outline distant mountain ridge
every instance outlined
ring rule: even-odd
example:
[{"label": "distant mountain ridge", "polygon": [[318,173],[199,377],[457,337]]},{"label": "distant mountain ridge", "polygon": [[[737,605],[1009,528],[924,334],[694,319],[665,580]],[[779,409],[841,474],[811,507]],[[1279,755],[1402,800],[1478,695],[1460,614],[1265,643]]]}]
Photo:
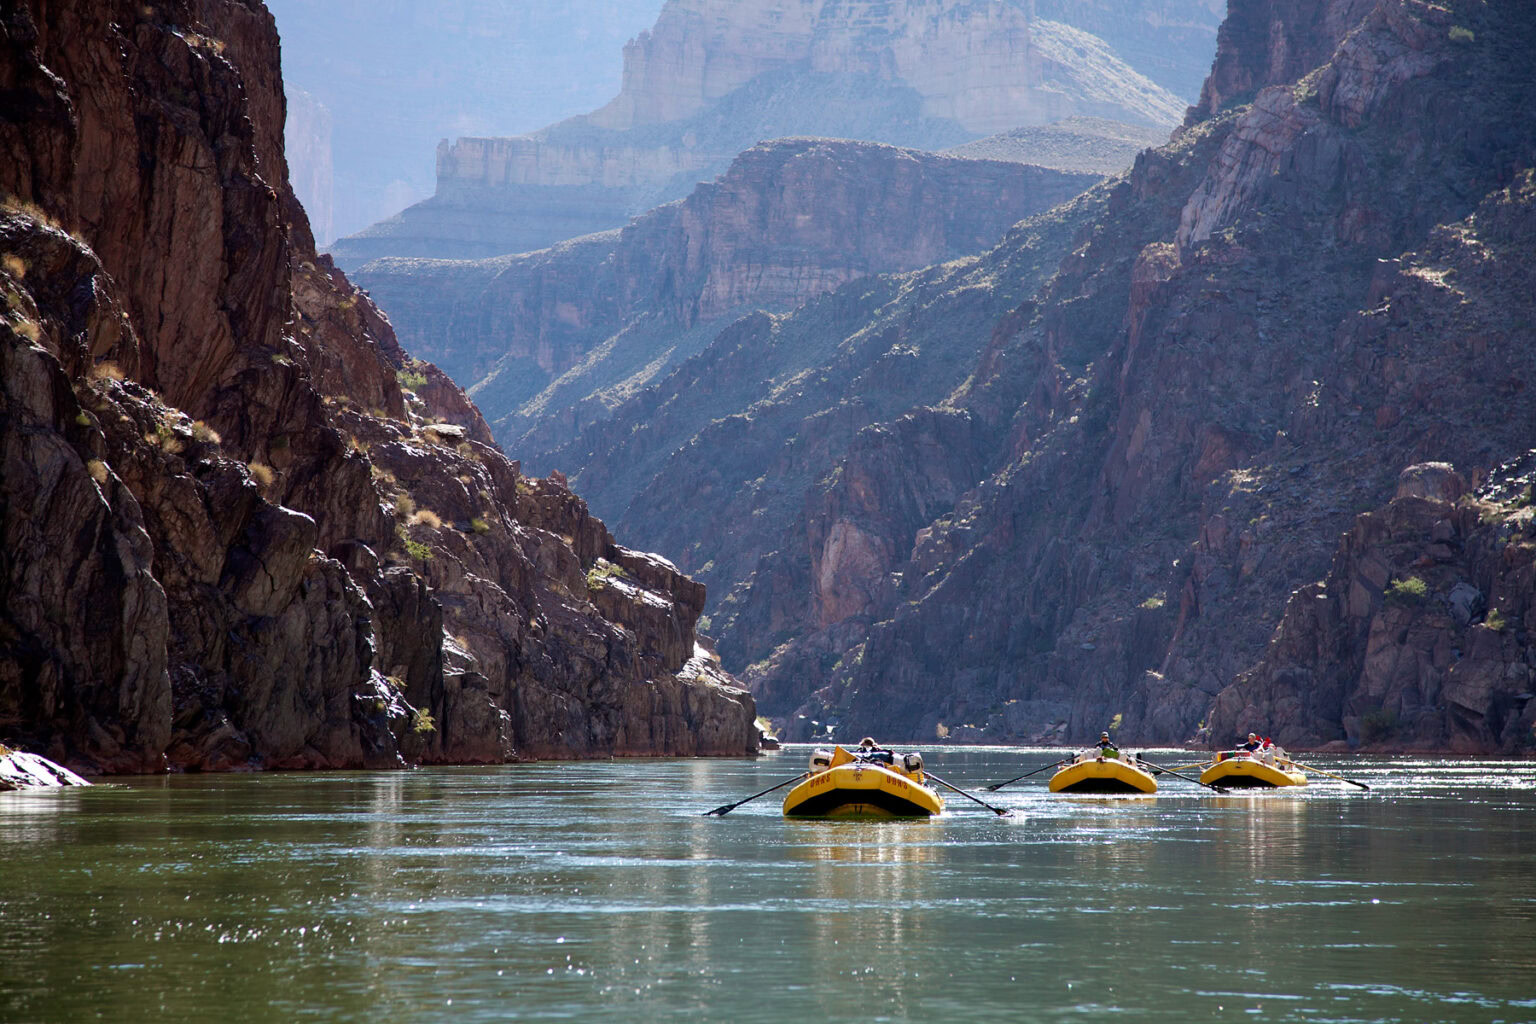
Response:
[{"label": "distant mountain ridge", "polygon": [[465,382],[507,449],[521,453],[535,474],[559,467],[542,459],[637,390],[661,377],[707,342],[725,321],[755,309],[785,312],[858,277],[925,266],[984,250],[1015,222],[1064,202],[1099,180],[1097,175],[1048,170],[1013,162],[969,160],[867,143],[789,138],[745,151],[718,181],[698,187],[687,199],[652,211],[619,232],[604,232],[535,253],[478,261],[379,260],[365,265],[355,277],[386,309],[405,342]]},{"label": "distant mountain ridge", "polygon": [[[923,0],[905,5],[827,0],[669,0],[654,28],[626,46],[624,85],[618,97],[598,111],[516,139],[461,138],[438,148],[438,194],[392,218],[334,243],[330,253],[347,269],[384,255],[471,259],[539,249],[563,240],[622,225],[629,217],[687,194],[694,184],[722,173],[736,154],[765,139],[789,136],[848,138],[940,150],[1005,129],[1082,115],[1170,127],[1182,118],[1188,100],[1169,92],[1130,66],[1100,38],[1070,23],[1074,4],[1056,4],[1061,22],[1035,16],[1035,0]],[[1153,38],[1171,21],[1181,39],[1204,30],[1211,39],[1219,17],[1202,0],[1182,0],[1183,20],[1164,19],[1166,2],[1139,0],[1110,15],[1084,0],[1080,12],[1097,20],[1139,25]]]}]

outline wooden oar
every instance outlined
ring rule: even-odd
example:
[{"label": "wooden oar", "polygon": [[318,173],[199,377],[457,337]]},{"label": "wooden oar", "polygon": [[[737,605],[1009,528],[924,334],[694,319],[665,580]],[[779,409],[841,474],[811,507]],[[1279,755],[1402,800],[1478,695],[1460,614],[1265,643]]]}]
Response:
[{"label": "wooden oar", "polygon": [[1143,763],[1160,770],[1177,778],[1183,779],[1205,787],[1222,794],[1227,793],[1227,788],[1216,785],[1205,783],[1196,778],[1180,774],[1180,773],[1166,767],[1156,765],[1143,759],[1137,758]]},{"label": "wooden oar", "polygon": [[979,804],[999,816],[1012,816],[1012,812],[1006,809],[993,806],[940,778],[930,771],[924,771],[925,776],[953,791]]},{"label": "wooden oar", "polygon": [[1305,770],[1310,771],[1345,782],[1363,789],[1369,791],[1370,787],[1366,784],[1331,773],[1318,768],[1302,764],[1293,760],[1291,763]]},{"label": "wooden oar", "polygon": [[723,805],[706,812],[702,816],[723,816],[738,807],[746,803],[798,781],[808,776],[810,772],[803,772],[798,775],[769,788],[734,803]]},{"label": "wooden oar", "polygon": [[1060,760],[1056,762],[1006,781],[984,787],[985,791],[996,791],[1005,786],[1037,774],[1046,770],[1068,763],[1064,760]]}]

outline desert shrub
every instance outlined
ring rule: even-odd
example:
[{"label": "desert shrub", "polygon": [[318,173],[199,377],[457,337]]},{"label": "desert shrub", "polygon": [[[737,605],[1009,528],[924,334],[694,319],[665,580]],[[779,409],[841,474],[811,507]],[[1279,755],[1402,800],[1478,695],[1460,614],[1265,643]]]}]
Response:
[{"label": "desert shrub", "polygon": [[1390,604],[1403,607],[1410,607],[1424,603],[1428,597],[1428,587],[1424,580],[1415,576],[1390,581],[1385,591],[1385,600]]},{"label": "desert shrub", "polygon": [[433,553],[430,547],[423,543],[407,538],[403,542],[404,548],[409,556],[419,561],[430,561],[433,557]]},{"label": "desert shrub", "polygon": [[414,500],[409,493],[400,493],[394,497],[395,512],[398,517],[408,519],[416,512],[416,506]]},{"label": "desert shrub", "polygon": [[24,278],[28,268],[25,259],[13,253],[6,253],[0,260],[0,266],[9,274],[19,279]]},{"label": "desert shrub", "polygon": [[474,517],[471,521],[471,528],[474,533],[481,535],[488,533],[491,528],[489,523],[483,517]]},{"label": "desert shrub", "polygon": [[192,428],[193,437],[200,442],[217,445],[221,443],[222,437],[202,420],[194,421]]},{"label": "desert shrub", "polygon": [[436,731],[435,720],[431,714],[424,709],[417,709],[413,710],[413,720],[412,725],[413,731],[419,734],[426,734]]},{"label": "desert shrub", "polygon": [[100,486],[105,486],[108,479],[108,468],[102,460],[98,459],[89,459],[86,464],[87,471],[93,480]]},{"label": "desert shrub", "polygon": [[611,579],[626,579],[628,574],[622,567],[603,559],[599,559],[588,572],[586,578],[586,583],[589,590],[599,590],[604,588],[608,585],[607,581]]},{"label": "desert shrub", "polygon": [[1501,632],[1507,628],[1508,622],[1500,610],[1496,608],[1488,612],[1484,620],[1484,625],[1493,630]]},{"label": "desert shrub", "polygon": [[104,361],[95,364],[91,369],[89,375],[92,381],[106,380],[123,381],[125,376],[119,365],[111,361]]},{"label": "desert shrub", "polygon": [[251,462],[247,464],[247,468],[252,478],[263,488],[270,487],[275,480],[275,473],[271,467],[259,462]]},{"label": "desert shrub", "polygon": [[1475,33],[1463,26],[1457,25],[1451,27],[1448,34],[1450,39],[1454,42],[1463,43],[1472,43],[1475,39]]},{"label": "desert shrub", "polygon": [[443,524],[440,516],[430,509],[420,509],[410,516],[410,525],[425,525],[437,529],[441,529]]},{"label": "desert shrub", "polygon": [[403,387],[413,391],[423,388],[427,382],[426,376],[422,373],[411,370],[401,370],[396,373],[398,383]]}]

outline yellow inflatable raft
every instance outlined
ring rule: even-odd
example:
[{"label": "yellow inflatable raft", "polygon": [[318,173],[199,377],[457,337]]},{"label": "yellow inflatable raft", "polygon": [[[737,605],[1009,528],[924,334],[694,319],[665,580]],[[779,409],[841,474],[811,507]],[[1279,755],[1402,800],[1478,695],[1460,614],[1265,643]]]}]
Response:
[{"label": "yellow inflatable raft", "polygon": [[1108,758],[1081,754],[1079,759],[1057,771],[1052,777],[1048,787],[1050,792],[1093,793],[1156,793],[1158,786],[1154,777],[1124,758]]},{"label": "yellow inflatable raft", "polygon": [[945,801],[925,783],[922,759],[917,753],[891,758],[893,763],[887,764],[865,757],[856,757],[840,745],[830,753],[820,749],[811,756],[811,777],[790,790],[783,803],[783,814],[790,817],[867,818],[924,817],[941,814]]},{"label": "yellow inflatable raft", "polygon": [[1307,785],[1306,775],[1285,756],[1282,750],[1277,754],[1257,757],[1247,752],[1223,752],[1217,754],[1217,760],[1201,773],[1200,782],[1208,784],[1217,784],[1227,788],[1272,788]]}]

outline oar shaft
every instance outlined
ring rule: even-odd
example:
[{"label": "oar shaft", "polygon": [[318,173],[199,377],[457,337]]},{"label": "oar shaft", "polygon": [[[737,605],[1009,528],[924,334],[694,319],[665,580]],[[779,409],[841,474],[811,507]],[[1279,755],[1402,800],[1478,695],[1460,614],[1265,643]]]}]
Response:
[{"label": "oar shaft", "polygon": [[1366,784],[1311,766],[1300,763],[1293,760],[1291,763],[1305,770],[1314,772],[1341,781],[1345,782],[1363,789],[1369,791],[1370,787]]},{"label": "oar shaft", "polygon": [[1225,788],[1207,783],[1203,782],[1199,779],[1184,775],[1171,769],[1143,760],[1142,763],[1158,768],[1167,774],[1172,775],[1177,778],[1183,779],[1205,787],[1219,793],[1226,793]]},{"label": "oar shaft", "polygon": [[803,772],[798,775],[769,788],[734,803],[723,805],[706,812],[701,816],[723,816],[738,807],[746,803],[798,781],[808,776],[810,772]]},{"label": "oar shaft", "polygon": [[949,789],[986,808],[999,816],[1011,816],[1011,811],[993,806],[963,790],[947,782],[930,771],[925,771],[925,776]]},{"label": "oar shaft", "polygon": [[1012,779],[1002,782],[984,787],[987,791],[995,791],[1005,786],[1040,773],[1051,768],[1057,767],[1065,763],[1064,761],[1058,761]]}]

